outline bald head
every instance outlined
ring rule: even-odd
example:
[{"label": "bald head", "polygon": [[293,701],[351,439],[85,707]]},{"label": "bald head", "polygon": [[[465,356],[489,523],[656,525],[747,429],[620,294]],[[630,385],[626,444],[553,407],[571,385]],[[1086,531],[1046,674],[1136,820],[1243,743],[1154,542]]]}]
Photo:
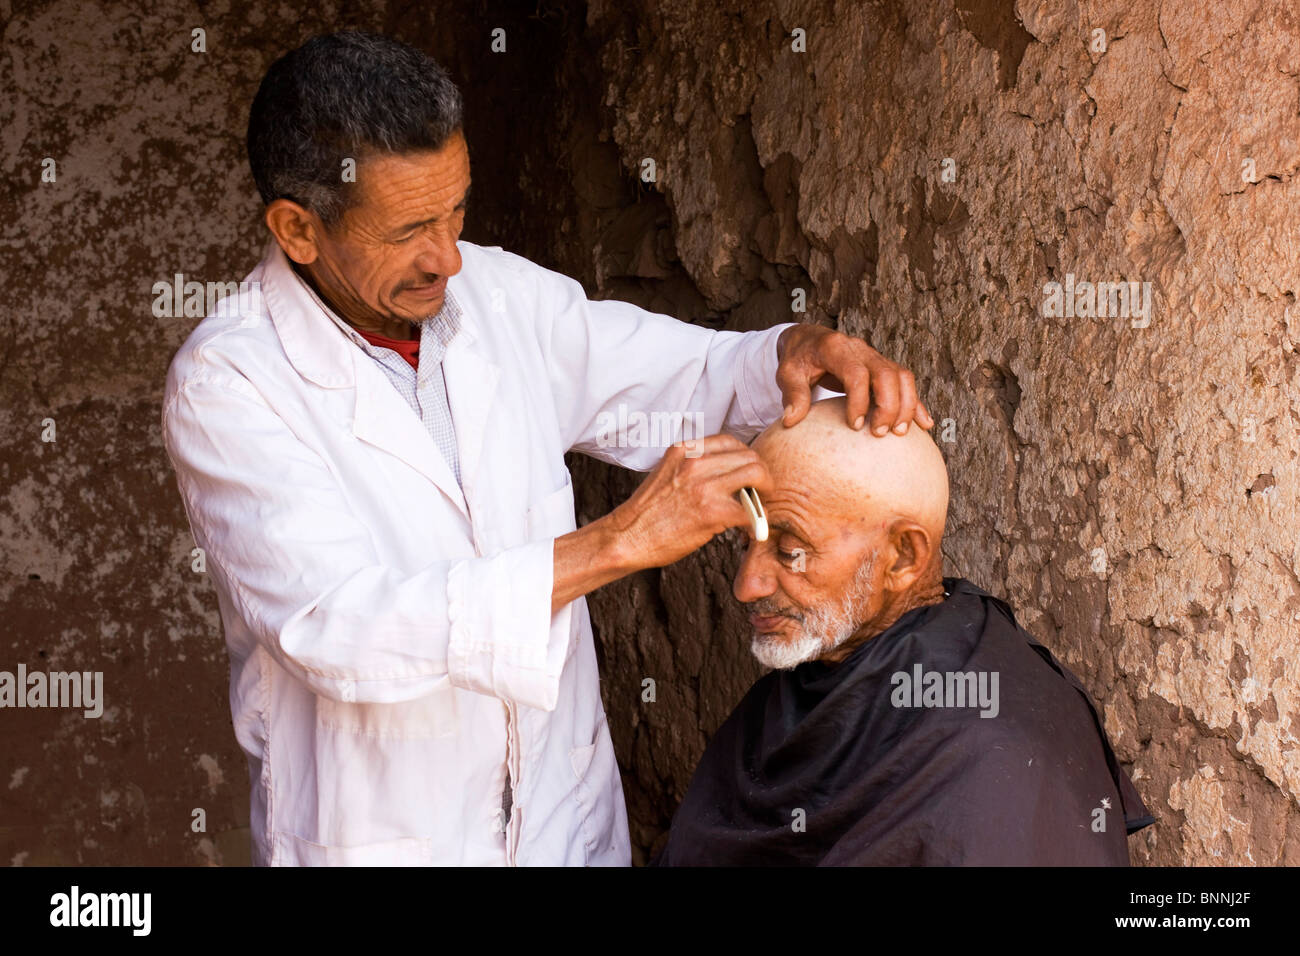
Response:
[{"label": "bald head", "polygon": [[856,431],[846,423],[845,400],[841,397],[817,402],[801,422],[788,428],[777,421],[752,444],[768,468],[773,485],[761,495],[771,531],[767,542],[752,541],[733,585],[736,598],[750,606],[754,654],[769,667],[792,667],[808,659],[836,663],[913,608],[943,600],[941,544],[948,502],[948,477],[943,457],[926,431],[913,425],[902,435],[873,436],[868,430]]},{"label": "bald head", "polygon": [[875,521],[902,518],[917,522],[933,535],[937,547],[944,529],[948,499],[948,479],[944,458],[927,432],[913,424],[902,436],[890,432],[878,438],[867,430],[855,431],[846,424],[845,398],[836,397],[814,403],[804,421],[788,429],[779,420],[756,439],[753,445],[779,484],[803,490],[823,513],[832,513],[848,521]]}]

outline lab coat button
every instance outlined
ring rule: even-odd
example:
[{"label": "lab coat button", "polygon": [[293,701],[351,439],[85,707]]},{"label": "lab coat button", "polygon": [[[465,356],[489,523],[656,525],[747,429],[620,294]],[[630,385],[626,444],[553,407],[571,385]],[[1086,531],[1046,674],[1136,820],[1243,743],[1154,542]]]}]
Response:
[{"label": "lab coat button", "polygon": [[356,698],[355,684],[350,681],[343,683],[341,690],[341,697],[344,702],[354,702]]}]

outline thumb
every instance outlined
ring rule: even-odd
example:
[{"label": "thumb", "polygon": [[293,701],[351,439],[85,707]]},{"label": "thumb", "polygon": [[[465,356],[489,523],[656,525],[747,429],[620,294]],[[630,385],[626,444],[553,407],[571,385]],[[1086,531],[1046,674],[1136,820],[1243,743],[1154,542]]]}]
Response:
[{"label": "thumb", "polygon": [[803,419],[810,409],[812,398],[811,389],[807,378],[800,374],[778,370],[777,381],[782,395],[784,410],[782,421],[785,427],[791,427]]}]

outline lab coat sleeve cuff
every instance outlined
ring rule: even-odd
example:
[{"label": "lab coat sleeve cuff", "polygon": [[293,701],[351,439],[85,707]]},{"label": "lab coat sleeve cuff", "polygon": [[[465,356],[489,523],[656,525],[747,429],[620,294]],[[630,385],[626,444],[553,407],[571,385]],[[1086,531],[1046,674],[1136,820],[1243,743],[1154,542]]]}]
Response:
[{"label": "lab coat sleeve cuff", "polygon": [[776,381],[776,374],[779,363],[777,355],[778,341],[782,331],[798,323],[786,323],[761,332],[750,333],[751,342],[746,342],[742,352],[736,377],[736,394],[740,410],[749,426],[766,427],[783,415],[782,395]]},{"label": "lab coat sleeve cuff", "polygon": [[551,615],[554,541],[553,537],[504,551],[495,556],[455,562],[449,570],[447,587],[449,624],[448,671],[452,685],[548,711],[556,707],[560,677],[570,636],[570,607]]}]

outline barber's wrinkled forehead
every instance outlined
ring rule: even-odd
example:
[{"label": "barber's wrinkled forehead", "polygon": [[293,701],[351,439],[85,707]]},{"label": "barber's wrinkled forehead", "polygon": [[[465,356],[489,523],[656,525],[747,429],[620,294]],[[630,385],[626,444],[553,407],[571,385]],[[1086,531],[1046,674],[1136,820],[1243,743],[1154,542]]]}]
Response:
[{"label": "barber's wrinkled forehead", "polygon": [[872,519],[884,513],[910,518],[941,535],[948,502],[948,476],[942,455],[928,434],[913,423],[902,437],[891,432],[880,437],[850,428],[846,421],[845,400],[841,396],[814,403],[805,419],[788,429],[779,420],[756,439],[753,446],[768,467],[777,486],[829,510],[840,511],[844,516]]}]

